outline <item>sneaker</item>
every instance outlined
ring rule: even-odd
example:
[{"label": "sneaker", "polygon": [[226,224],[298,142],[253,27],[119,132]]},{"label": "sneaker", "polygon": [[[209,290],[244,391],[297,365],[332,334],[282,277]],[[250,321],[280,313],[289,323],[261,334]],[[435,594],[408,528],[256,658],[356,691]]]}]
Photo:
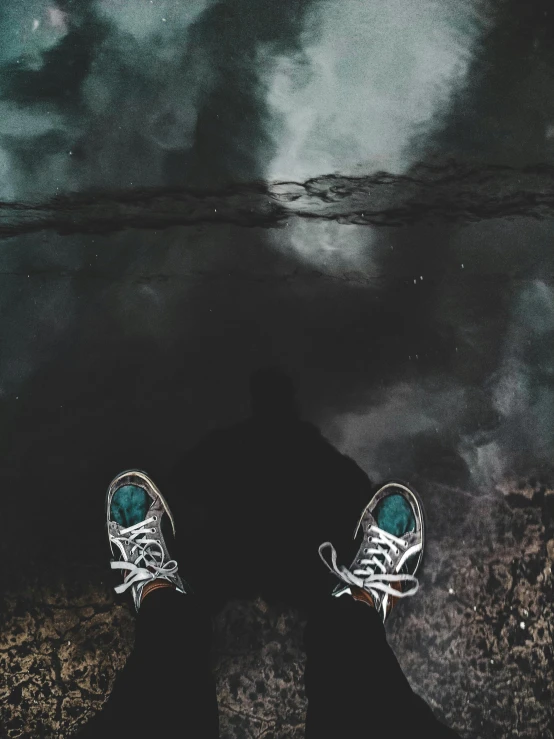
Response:
[{"label": "sneaker", "polygon": [[[354,540],[361,529],[363,536],[358,552],[350,567],[337,566],[337,554],[331,542],[324,542],[319,548],[320,557],[329,569],[340,581],[331,594],[336,597],[349,594],[361,600],[366,600],[376,608],[384,622],[398,599],[414,595],[420,587],[415,575],[421,563],[424,547],[424,515],[422,502],[417,492],[405,483],[390,480],[380,488],[363,511],[354,533]],[[328,548],[331,554],[331,563],[323,554]]]},{"label": "sneaker", "polygon": [[182,593],[192,592],[189,587],[178,574],[178,563],[170,557],[164,536],[175,537],[175,523],[170,508],[155,484],[146,473],[138,470],[128,470],[117,475],[108,488],[106,499],[107,528],[111,551],[114,558],[111,562],[111,569],[124,571],[124,582],[115,588],[116,593],[122,593],[131,588],[135,609],[139,611],[143,590],[146,584],[155,580],[166,580]]}]

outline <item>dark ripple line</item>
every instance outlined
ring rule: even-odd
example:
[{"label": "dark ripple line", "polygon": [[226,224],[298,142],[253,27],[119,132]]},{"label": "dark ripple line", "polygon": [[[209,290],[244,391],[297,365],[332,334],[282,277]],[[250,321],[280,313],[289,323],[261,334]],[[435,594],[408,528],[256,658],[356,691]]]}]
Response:
[{"label": "dark ripple line", "polygon": [[361,226],[396,227],[426,223],[465,223],[488,219],[523,216],[541,219],[554,216],[554,167],[545,163],[519,168],[497,165],[469,166],[450,161],[441,165],[419,165],[406,175],[396,175],[385,172],[356,177],[333,174],[312,178],[305,182],[287,181],[270,183],[258,182],[232,185],[214,190],[183,188],[147,188],[113,192],[95,191],[62,194],[42,202],[9,201],[0,203],[0,239],[46,230],[66,235],[75,233],[104,234],[128,228],[152,229],[207,224],[225,224],[245,227],[280,228],[291,218],[314,219]]}]

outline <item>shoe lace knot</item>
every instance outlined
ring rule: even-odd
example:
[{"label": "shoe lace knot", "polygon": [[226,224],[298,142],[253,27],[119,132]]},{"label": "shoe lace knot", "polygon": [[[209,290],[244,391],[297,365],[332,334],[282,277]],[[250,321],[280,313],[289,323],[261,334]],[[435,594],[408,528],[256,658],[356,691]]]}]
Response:
[{"label": "shoe lace knot", "polygon": [[124,583],[115,588],[116,593],[122,593],[132,586],[138,583],[144,583],[156,579],[169,579],[178,572],[178,563],[174,560],[165,560],[164,549],[159,539],[147,537],[157,530],[150,525],[157,519],[154,515],[143,521],[121,530],[118,536],[110,535],[111,541],[118,543],[122,549],[124,543],[130,546],[130,554],[134,561],[111,561],[111,569],[128,570]]},{"label": "shoe lace knot", "polygon": [[[398,599],[414,595],[420,587],[416,576],[395,572],[393,568],[394,560],[393,555],[398,556],[402,550],[408,551],[410,545],[405,540],[395,536],[372,524],[368,530],[357,556],[350,569],[342,565],[337,565],[337,553],[331,542],[324,542],[319,548],[320,557],[329,570],[339,578],[344,583],[362,588],[371,594],[379,602],[385,593]],[[400,590],[392,587],[392,583],[402,583],[404,589]],[[330,563],[323,552],[328,549],[332,554]],[[411,588],[405,589],[411,583]]]}]

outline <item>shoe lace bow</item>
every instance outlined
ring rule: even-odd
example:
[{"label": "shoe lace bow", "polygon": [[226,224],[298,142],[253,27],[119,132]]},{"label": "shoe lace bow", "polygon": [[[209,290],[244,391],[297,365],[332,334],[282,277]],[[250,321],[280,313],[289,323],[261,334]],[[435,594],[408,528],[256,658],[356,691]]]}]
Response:
[{"label": "shoe lace bow", "polygon": [[[370,546],[361,548],[356,559],[350,569],[341,565],[337,565],[337,553],[331,542],[325,542],[318,547],[320,557],[329,570],[337,576],[344,583],[362,588],[371,594],[379,602],[385,593],[398,599],[414,595],[419,588],[419,582],[415,576],[407,574],[390,574],[393,563],[392,554],[398,555],[401,550],[408,550],[408,542],[372,525],[367,532],[367,542]],[[390,583],[400,583],[413,585],[410,589],[398,590],[392,587]],[[331,560],[330,564],[323,552],[329,548],[331,554]]]},{"label": "shoe lace bow", "polygon": [[154,533],[155,529],[148,525],[156,520],[153,516],[143,521],[121,530],[118,536],[110,536],[111,540],[132,545],[129,554],[133,555],[138,549],[140,552],[134,561],[111,561],[111,569],[129,570],[124,583],[115,588],[116,593],[122,593],[135,584],[161,578],[166,579],[178,572],[178,563],[174,560],[164,561],[165,555],[163,547],[158,539],[148,538],[148,534]]}]

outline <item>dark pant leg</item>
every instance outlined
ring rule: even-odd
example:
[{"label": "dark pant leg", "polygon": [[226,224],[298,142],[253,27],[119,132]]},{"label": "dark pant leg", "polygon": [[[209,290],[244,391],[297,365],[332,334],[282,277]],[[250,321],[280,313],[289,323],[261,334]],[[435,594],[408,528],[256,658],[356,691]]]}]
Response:
[{"label": "dark pant leg", "polygon": [[84,729],[80,737],[105,739],[112,736],[154,739],[158,737],[170,738],[218,739],[218,713],[215,685],[211,670],[210,651],[212,640],[212,626],[210,618],[194,595],[183,595],[171,589],[160,589],[152,592],[144,599],[137,617],[135,647],[116,683],[104,709]]},{"label": "dark pant leg", "polygon": [[455,739],[458,735],[437,721],[426,703],[413,692],[386,640],[385,629],[377,612],[366,604],[345,595],[339,598],[329,597],[316,606],[308,622],[305,638],[307,655],[306,682],[308,709],[306,732],[307,739],[372,737],[398,739],[416,735],[431,739]]}]

